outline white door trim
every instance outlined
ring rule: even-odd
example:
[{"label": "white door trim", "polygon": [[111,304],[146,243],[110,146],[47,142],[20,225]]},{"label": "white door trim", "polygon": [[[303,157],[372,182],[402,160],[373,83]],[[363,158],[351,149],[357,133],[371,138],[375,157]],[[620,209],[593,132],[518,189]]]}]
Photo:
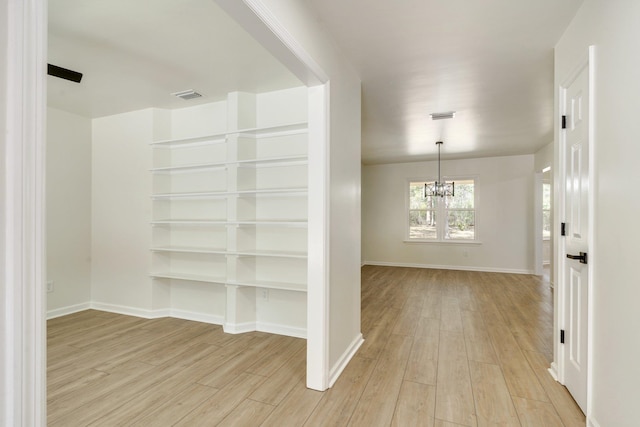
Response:
[{"label": "white door trim", "polygon": [[321,391],[326,390],[330,385],[329,342],[329,317],[330,286],[329,279],[330,263],[329,250],[330,236],[329,193],[329,146],[328,142],[329,128],[329,83],[309,88],[309,93],[308,188],[313,197],[308,197],[308,256],[307,301],[307,360],[306,379],[307,387]]},{"label": "white door trim", "polygon": [[[588,67],[589,102],[588,109],[589,121],[588,136],[589,158],[589,179],[588,208],[589,223],[588,228],[589,263],[587,264],[589,280],[587,292],[588,297],[587,334],[588,345],[587,352],[587,419],[589,419],[592,399],[593,339],[593,307],[594,267],[597,256],[594,243],[595,218],[595,197],[596,183],[595,119],[595,46],[589,46],[587,54],[574,70],[559,86],[558,113],[559,119],[566,114],[565,108],[566,102],[566,90],[584,69]],[[564,271],[566,262],[565,240],[557,233],[557,250],[555,254],[557,266],[556,270],[556,287],[557,305],[554,336],[554,343],[556,359],[552,367],[556,369],[557,379],[561,384],[565,382],[564,346],[559,344],[559,329],[565,329],[564,320],[566,316],[565,309],[566,300]],[[558,179],[556,184],[555,204],[558,208],[558,224],[566,221],[565,190],[564,183],[566,178],[565,155],[566,135],[560,128],[558,138],[559,143],[557,160]]]},{"label": "white door trim", "polygon": [[2,383],[0,402],[0,424],[10,426],[44,426],[46,422],[46,350],[45,295],[44,290],[46,261],[45,254],[45,142],[46,86],[46,0],[8,0],[6,22],[2,22],[7,30],[6,63],[2,64],[5,69],[0,72],[6,76],[2,111],[6,129],[1,148],[3,157],[0,197],[2,208],[0,215],[3,229],[0,233],[2,274],[1,295],[3,301],[0,336],[0,376]]}]

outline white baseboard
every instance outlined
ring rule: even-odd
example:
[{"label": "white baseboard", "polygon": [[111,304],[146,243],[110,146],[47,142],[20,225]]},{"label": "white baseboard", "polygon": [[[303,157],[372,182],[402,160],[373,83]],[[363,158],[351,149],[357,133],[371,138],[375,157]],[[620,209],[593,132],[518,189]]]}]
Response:
[{"label": "white baseboard", "polygon": [[555,362],[552,362],[549,368],[547,369],[549,373],[555,381],[558,381],[558,375],[557,366]]},{"label": "white baseboard", "polygon": [[203,313],[194,312],[182,310],[170,309],[170,316],[176,318],[194,321],[211,324],[220,325],[224,325],[224,316],[221,316]]},{"label": "white baseboard", "polygon": [[224,332],[232,334],[236,334],[257,331],[300,338],[306,339],[306,329],[302,328],[293,327],[285,325],[262,322],[246,322],[237,324],[227,323],[223,324]]},{"label": "white baseboard", "polygon": [[225,317],[208,314],[172,309],[150,310],[146,310],[133,307],[110,304],[94,302],[85,302],[87,303],[78,304],[53,310],[47,311],[47,320],[90,309],[150,319],[165,317],[170,317],[207,323],[211,324],[222,325]]},{"label": "white baseboard", "polygon": [[226,333],[235,334],[258,331],[306,339],[306,329],[279,324],[268,323],[264,322],[248,322],[237,324],[225,323],[223,316],[194,312],[184,310],[168,309],[149,310],[126,306],[95,302],[89,302],[49,311],[46,319],[50,319],[90,309],[150,319],[165,317],[171,317],[211,324],[222,325]]},{"label": "white baseboard", "polygon": [[149,319],[161,318],[162,317],[170,317],[171,314],[169,309],[150,310],[127,306],[126,306],[96,302],[92,302],[90,308],[98,310],[120,314],[127,315]]},{"label": "white baseboard", "polygon": [[345,351],[338,360],[336,364],[330,369],[329,378],[329,387],[333,386],[349,362],[353,357],[364,341],[362,334],[360,332],[356,337],[351,344]]},{"label": "white baseboard", "polygon": [[82,303],[60,308],[47,311],[46,319],[48,320],[67,315],[71,314],[90,309],[91,307],[91,302]]},{"label": "white baseboard", "polygon": [[289,336],[293,337],[306,339],[306,328],[302,328],[289,326],[285,325],[268,323],[264,322],[256,322],[256,330],[258,331],[281,335]]},{"label": "white baseboard", "polygon": [[600,424],[592,417],[587,417],[587,427],[600,427]]},{"label": "white baseboard", "polygon": [[534,274],[534,270],[514,269],[508,269],[488,267],[463,266],[447,265],[435,265],[427,264],[405,263],[389,262],[369,261],[363,261],[362,265],[365,265],[399,267],[421,268],[430,269],[443,269],[448,270],[471,271],[500,273],[519,274]]},{"label": "white baseboard", "polygon": [[223,329],[225,333],[233,334],[237,334],[249,332],[256,331],[256,322],[233,323],[227,322],[223,324]]}]

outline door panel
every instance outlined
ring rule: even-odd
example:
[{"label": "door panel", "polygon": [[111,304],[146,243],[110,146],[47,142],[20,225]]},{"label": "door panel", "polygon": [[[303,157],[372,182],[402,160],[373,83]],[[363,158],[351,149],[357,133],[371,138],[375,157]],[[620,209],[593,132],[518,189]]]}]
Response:
[{"label": "door panel", "polygon": [[[565,90],[565,109],[568,125],[564,135],[565,183],[564,215],[566,224],[565,251],[566,255],[577,255],[583,252],[588,254],[589,230],[589,114],[588,110],[589,100],[589,70],[586,66],[576,78]],[[587,265],[576,259],[564,258],[562,265],[564,305],[565,348],[563,353],[564,383],[582,410],[586,411],[587,391],[587,337],[589,270]]]},{"label": "door panel", "polygon": [[[570,268],[570,275],[569,294],[568,298],[569,302],[569,316],[570,324],[568,329],[572,331],[580,331],[585,326],[583,316],[583,307],[581,306],[583,299],[583,272],[579,270],[587,270],[584,268],[582,269]],[[569,334],[568,345],[569,360],[572,365],[572,369],[575,369],[580,372],[586,370],[586,355],[583,351],[583,347],[581,341],[581,334],[577,333]]]},{"label": "door panel", "polygon": [[583,241],[586,236],[585,224],[583,222],[583,216],[587,216],[585,210],[587,209],[586,190],[583,186],[582,177],[584,173],[583,168],[583,160],[586,156],[584,152],[585,147],[581,140],[571,147],[571,153],[569,178],[571,181],[571,186],[568,190],[568,194],[569,222],[569,237],[574,244]]}]

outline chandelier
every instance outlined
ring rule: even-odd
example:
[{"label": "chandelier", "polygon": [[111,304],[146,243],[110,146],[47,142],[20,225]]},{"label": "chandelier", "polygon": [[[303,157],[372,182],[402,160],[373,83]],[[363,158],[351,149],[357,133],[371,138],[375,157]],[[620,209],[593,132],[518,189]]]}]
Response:
[{"label": "chandelier", "polygon": [[424,196],[425,198],[429,196],[436,197],[434,196],[442,197],[449,196],[454,197],[455,182],[443,182],[441,178],[440,167],[441,160],[440,155],[441,147],[443,143],[442,141],[437,141],[436,144],[438,147],[438,178],[436,182],[430,183],[425,183],[425,190]]}]

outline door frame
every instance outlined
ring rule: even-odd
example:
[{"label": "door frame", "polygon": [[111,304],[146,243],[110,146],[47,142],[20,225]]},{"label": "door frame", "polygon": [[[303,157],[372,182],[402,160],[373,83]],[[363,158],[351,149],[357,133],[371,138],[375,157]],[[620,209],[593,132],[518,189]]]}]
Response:
[{"label": "door frame", "polygon": [[[589,279],[587,293],[588,297],[587,320],[587,388],[586,415],[589,420],[592,398],[593,342],[593,316],[594,262],[597,258],[594,242],[595,234],[595,195],[596,185],[595,168],[596,164],[595,141],[595,46],[589,46],[587,53],[572,72],[562,81],[558,87],[557,119],[559,124],[565,112],[566,100],[566,90],[584,69],[588,70],[589,101],[588,106],[589,123],[588,130],[589,165],[589,177],[588,212],[589,220],[588,231],[589,262],[587,266]],[[556,265],[554,273],[556,300],[554,314],[554,361],[549,371],[561,384],[565,383],[565,346],[560,344],[560,330],[565,328],[566,312],[565,276],[566,258],[565,240],[560,236],[559,227],[562,222],[566,222],[565,190],[566,168],[565,159],[566,133],[558,125],[556,150],[555,154],[557,175],[554,174],[554,207],[554,222],[558,232],[554,234],[554,245]]]},{"label": "door frame", "polygon": [[0,425],[46,425],[46,325],[45,320],[46,298],[44,288],[46,268],[45,237],[45,162],[47,0],[9,0],[0,12],[0,23],[4,24],[7,31],[0,39],[0,57],[2,61],[0,72],[0,85],[4,86],[0,96],[0,122],[5,130],[4,139],[0,139],[0,153],[3,165],[0,174],[0,268],[1,273],[0,292],[4,306],[0,326]]}]

